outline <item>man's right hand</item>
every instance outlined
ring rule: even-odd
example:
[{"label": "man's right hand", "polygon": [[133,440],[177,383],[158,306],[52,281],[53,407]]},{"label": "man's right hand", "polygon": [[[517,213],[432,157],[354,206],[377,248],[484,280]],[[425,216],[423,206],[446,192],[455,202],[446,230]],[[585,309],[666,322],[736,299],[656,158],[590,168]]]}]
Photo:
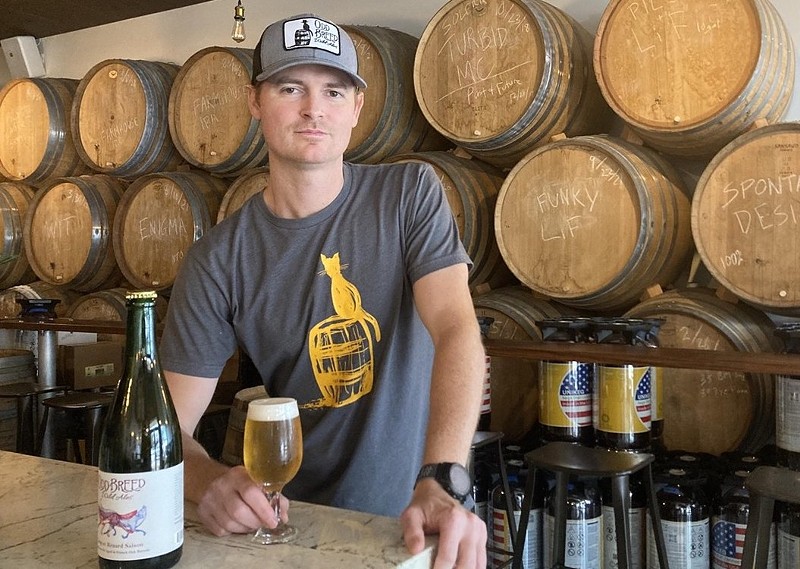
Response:
[{"label": "man's right hand", "polygon": [[[210,482],[197,503],[197,512],[203,525],[214,535],[220,536],[236,533],[248,533],[263,525],[273,528],[277,523],[273,509],[259,486],[254,483],[243,466],[237,466],[226,470]],[[281,517],[286,522],[289,504],[287,498],[281,497]]]}]

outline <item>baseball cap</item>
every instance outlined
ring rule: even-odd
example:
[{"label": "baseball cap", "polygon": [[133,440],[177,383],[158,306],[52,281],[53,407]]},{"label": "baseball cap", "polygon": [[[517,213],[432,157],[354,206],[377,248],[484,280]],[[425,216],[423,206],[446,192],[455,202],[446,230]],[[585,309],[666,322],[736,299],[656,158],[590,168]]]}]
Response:
[{"label": "baseball cap", "polygon": [[334,23],[322,19],[312,14],[301,14],[271,24],[264,31],[254,50],[252,82],[254,84],[267,79],[276,73],[297,65],[308,64],[321,65],[340,70],[349,75],[359,88],[366,88],[366,83],[358,74],[358,61],[355,46],[347,33]]}]

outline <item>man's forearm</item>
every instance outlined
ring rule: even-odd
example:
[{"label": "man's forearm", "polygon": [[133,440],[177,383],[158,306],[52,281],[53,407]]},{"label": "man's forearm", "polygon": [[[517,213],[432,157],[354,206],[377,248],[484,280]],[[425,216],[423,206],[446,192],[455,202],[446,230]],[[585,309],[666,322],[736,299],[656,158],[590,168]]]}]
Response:
[{"label": "man's forearm", "polygon": [[182,435],[184,459],[184,493],[187,500],[198,503],[212,481],[225,473],[230,468],[211,458],[199,442],[185,432]]},{"label": "man's forearm", "polygon": [[476,323],[475,326],[465,326],[456,334],[449,334],[437,344],[432,373],[430,400],[430,415],[423,463],[452,462],[466,463],[479,415],[485,360],[485,355]]}]

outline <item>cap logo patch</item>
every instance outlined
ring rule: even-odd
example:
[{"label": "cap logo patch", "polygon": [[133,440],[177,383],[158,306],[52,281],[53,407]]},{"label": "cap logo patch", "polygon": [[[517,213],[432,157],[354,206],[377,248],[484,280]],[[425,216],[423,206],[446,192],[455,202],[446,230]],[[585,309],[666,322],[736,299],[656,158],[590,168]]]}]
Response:
[{"label": "cap logo patch", "polygon": [[329,22],[313,17],[304,17],[298,19],[286,21],[283,26],[284,46],[286,50],[310,47],[326,51],[335,55],[340,55],[340,34],[337,26]]}]

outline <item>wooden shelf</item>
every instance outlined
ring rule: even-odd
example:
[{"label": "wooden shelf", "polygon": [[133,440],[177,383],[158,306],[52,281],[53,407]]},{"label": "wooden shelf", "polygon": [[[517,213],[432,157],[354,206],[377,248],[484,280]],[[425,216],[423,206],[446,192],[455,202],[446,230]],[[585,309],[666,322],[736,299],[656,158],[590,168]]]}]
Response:
[{"label": "wooden shelf", "polygon": [[580,344],[561,342],[525,342],[505,340],[485,340],[486,352],[493,357],[509,357],[532,360],[573,360],[613,364],[657,365],[663,367],[737,372],[794,375],[800,376],[800,355],[757,352],[718,351],[677,348],[651,348],[622,345],[600,344]]},{"label": "wooden shelf", "polygon": [[[677,348],[652,348],[621,345],[554,342],[525,342],[505,340],[485,340],[486,350],[491,357],[510,357],[531,360],[576,360],[612,364],[656,365],[661,367],[738,372],[795,375],[800,376],[800,355],[762,352],[718,351]],[[125,322],[96,320],[78,320],[63,318],[48,320],[24,320],[12,318],[1,318],[0,328],[27,330],[46,330],[116,334],[126,334]]]}]

